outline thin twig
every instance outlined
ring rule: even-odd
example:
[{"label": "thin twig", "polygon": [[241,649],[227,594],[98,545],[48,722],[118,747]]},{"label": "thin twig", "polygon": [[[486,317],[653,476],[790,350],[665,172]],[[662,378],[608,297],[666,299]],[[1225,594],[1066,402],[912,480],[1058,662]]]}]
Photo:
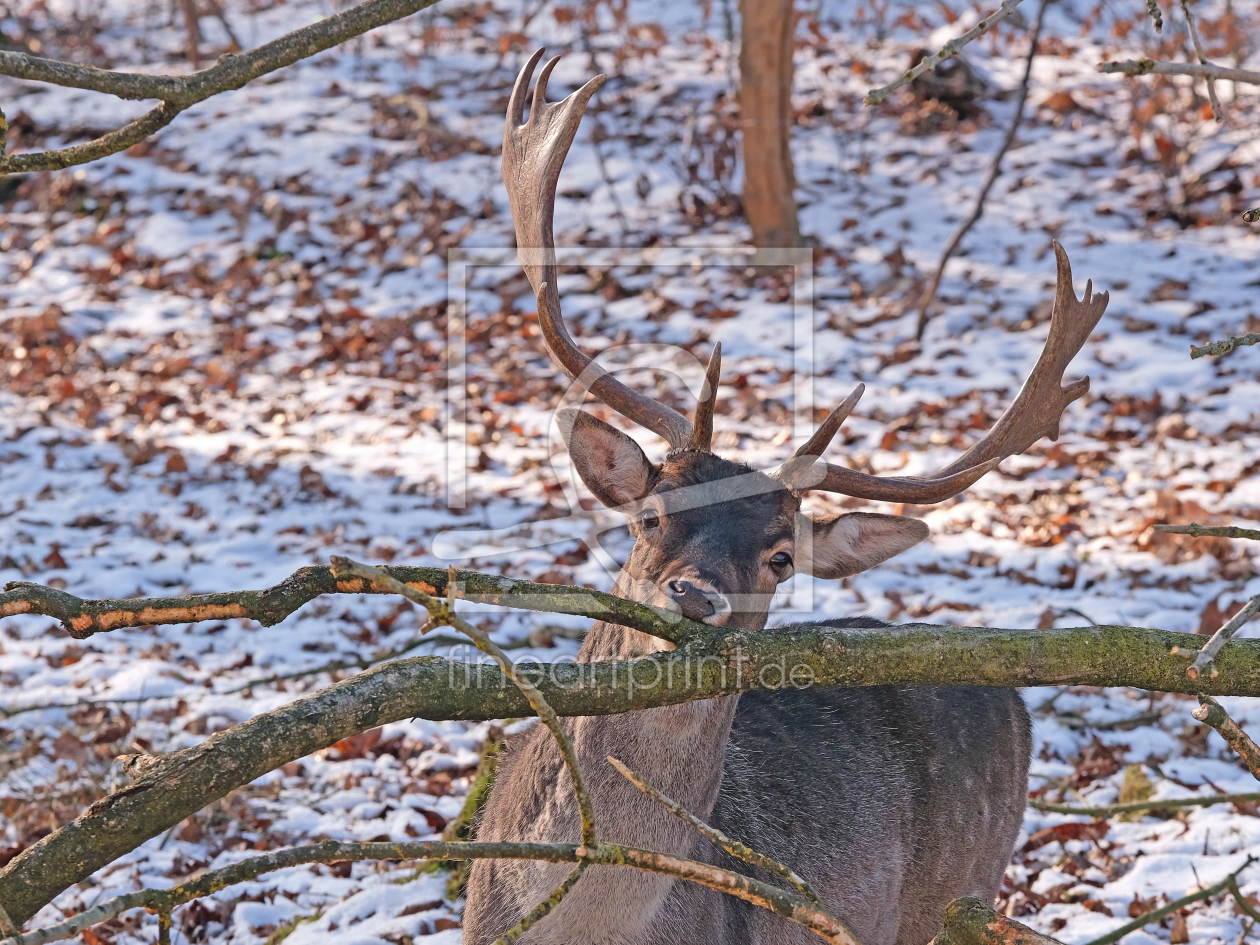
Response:
[{"label": "thin twig", "polygon": [[1234,898],[1240,909],[1252,919],[1255,923],[1260,923],[1260,913],[1251,904],[1242,893],[1238,885],[1236,876],[1232,876],[1228,888]]},{"label": "thin twig", "polygon": [[11,936],[18,934],[20,930],[13,922],[1,904],[0,907],[0,935]]},{"label": "thin twig", "polygon": [[929,320],[929,308],[934,300],[947,264],[959,247],[961,241],[982,215],[987,197],[1001,171],[1002,160],[1013,142],[1022,118],[1030,87],[1030,77],[1046,7],[1050,0],[1042,0],[1030,33],[1030,44],[1015,112],[1005,136],[993,160],[989,173],[978,195],[971,214],[955,231],[943,252],[932,281],[922,295],[918,303],[919,315],[915,339],[921,342]]},{"label": "thin twig", "polygon": [[1243,528],[1232,526],[1205,526],[1193,523],[1185,525],[1153,525],[1155,530],[1171,534],[1182,534],[1194,537],[1220,537],[1227,538],[1260,540],[1260,530]]},{"label": "thin twig", "polygon": [[512,928],[494,941],[493,945],[510,945],[522,936],[533,925],[548,914],[559,904],[580,878],[590,863],[583,860],[572,870],[561,884],[545,899],[538,904]]},{"label": "thin twig", "polygon": [[999,9],[977,23],[972,29],[945,44],[937,53],[928,56],[887,86],[867,92],[862,104],[869,106],[879,105],[888,95],[912,81],[941,62],[958,55],[966,45],[983,35],[1012,12],[1023,0],[1004,0]]},{"label": "thin twig", "polygon": [[442,644],[457,645],[466,644],[463,639],[451,636],[436,635],[431,637],[425,635],[423,629],[419,635],[406,644],[369,659],[339,660],[303,670],[252,680],[232,689],[220,691],[223,695],[235,694],[256,687],[348,669],[364,670],[388,661],[399,658],[425,644]]},{"label": "thin twig", "polygon": [[477,647],[491,657],[503,672],[521,692],[555,739],[570,775],[580,814],[583,845],[593,846],[597,843],[593,806],[571,741],[565,732],[556,713],[539,690],[519,673],[511,660],[486,632],[460,617],[453,606],[457,577],[454,567],[449,570],[446,601],[402,583],[382,570],[335,555],[332,559],[333,577],[357,577],[418,603],[428,611],[434,623],[448,625],[469,637]]},{"label": "thin twig", "polygon": [[1101,62],[1096,65],[1097,72],[1109,74],[1121,74],[1131,77],[1136,77],[1149,74],[1180,75],[1253,84],[1260,84],[1260,72],[1224,67],[1216,64],[1174,63],[1143,58],[1138,60],[1128,60],[1113,62]]},{"label": "thin twig", "polygon": [[1089,942],[1085,945],[1109,945],[1120,940],[1124,936],[1191,904],[1208,899],[1229,888],[1232,883],[1236,884],[1237,876],[1254,862],[1255,858],[1249,856],[1243,865],[1218,882],[1144,914],[1112,931]]},{"label": "thin twig", "polygon": [[163,104],[125,127],[85,144],[56,151],[20,155],[0,159],[0,175],[33,171],[54,170],[88,162],[122,151],[169,123],[181,111],[216,94],[240,88],[252,80],[313,55],[384,24],[398,20],[434,4],[438,0],[369,0],[359,5],[288,34],[247,53],[223,55],[212,68],[186,76],[156,76],[117,72],[8,51],[0,51],[0,75],[110,94],[125,99],[160,99]]},{"label": "thin twig", "polygon": [[[1188,31],[1200,64],[1206,66],[1210,65],[1201,43],[1194,16],[1190,8],[1188,0],[1181,0],[1181,7],[1187,22]],[[1217,95],[1214,77],[1208,76],[1206,80],[1208,95],[1215,119],[1219,123],[1224,121],[1224,115]]]},{"label": "thin twig", "polygon": [[1227,355],[1239,347],[1260,343],[1260,333],[1248,333],[1240,337],[1231,337],[1225,340],[1213,342],[1199,347],[1191,345],[1191,358],[1193,359],[1209,356]]},{"label": "thin twig", "polygon": [[1218,732],[1226,742],[1239,756],[1248,770],[1256,779],[1260,781],[1260,747],[1245,733],[1216,700],[1206,694],[1201,694],[1197,697],[1200,705],[1191,712],[1194,718],[1210,726]]},{"label": "thin twig", "polygon": [[810,884],[789,867],[757,852],[741,842],[730,838],[721,831],[712,827],[686,809],[680,804],[647,783],[645,779],[616,758],[609,756],[608,761],[637,788],[655,800],[680,819],[688,823],[713,843],[730,854],[750,864],[761,867],[793,884],[813,903],[821,906],[819,897]]},{"label": "thin twig", "polygon": [[1208,642],[1197,654],[1191,666],[1187,668],[1186,674],[1191,679],[1197,680],[1205,673],[1210,672],[1214,677],[1216,670],[1211,666],[1215,657],[1241,627],[1251,619],[1260,608],[1260,593],[1250,598],[1243,608],[1221,627],[1216,632]]},{"label": "thin twig", "polygon": [[1035,799],[1029,800],[1028,806],[1038,811],[1106,818],[1121,814],[1142,812],[1150,810],[1173,809],[1188,807],[1207,807],[1222,803],[1260,802],[1260,791],[1250,793],[1220,794],[1203,797],[1177,798],[1126,803],[1095,807],[1091,806],[1075,806],[1051,803]]}]

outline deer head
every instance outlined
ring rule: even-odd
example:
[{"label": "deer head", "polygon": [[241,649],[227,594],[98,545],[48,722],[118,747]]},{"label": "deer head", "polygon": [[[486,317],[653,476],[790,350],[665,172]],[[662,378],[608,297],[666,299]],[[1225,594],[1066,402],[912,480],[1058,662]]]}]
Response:
[{"label": "deer head", "polygon": [[544,52],[539,49],[521,70],[511,95],[505,125],[502,163],[523,267],[537,297],[540,328],[553,359],[583,389],[630,420],[662,436],[671,446],[662,464],[653,464],[632,437],[581,410],[561,410],[557,420],[579,476],[599,501],[626,514],[636,541],[616,588],[633,600],[678,610],[694,620],[752,629],[764,627],[776,586],[798,572],[833,579],[864,571],[927,538],[928,528],[915,518],[859,512],[812,519],[800,510],[803,493],[814,489],[867,499],[920,504],[938,503],[963,491],[1009,456],[1023,452],[1044,435],[1057,440],[1061,412],[1088,389],[1088,377],[1060,387],[1063,372],[1100,320],[1108,300],[1107,292],[1094,296],[1088,282],[1082,300],[1075,297],[1067,254],[1056,241],[1057,288],[1047,344],[1020,392],[991,430],[953,463],[929,477],[879,478],[825,462],[821,457],[864,391],[860,384],[783,467],[768,474],[712,454],[711,441],[720,363],[720,344],[714,347],[693,419],[622,384],[578,349],[563,324],[557,289],[552,219],[559,173],[589,99],[606,78],[598,75],[560,103],[546,102],[546,87],[558,57],[543,66],[524,119],[530,79]]}]

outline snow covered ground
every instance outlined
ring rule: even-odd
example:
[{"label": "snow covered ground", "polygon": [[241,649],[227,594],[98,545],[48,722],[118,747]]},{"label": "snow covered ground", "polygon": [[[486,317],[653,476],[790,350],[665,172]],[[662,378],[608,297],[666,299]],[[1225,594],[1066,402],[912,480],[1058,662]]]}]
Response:
[{"label": "snow covered ground", "polygon": [[[967,59],[996,89],[963,121],[901,96],[864,111],[861,95],[897,74],[915,46],[942,44],[980,16],[959,2],[885,7],[822,1],[800,11],[793,143],[803,228],[815,242],[811,271],[745,266],[728,18],[733,5],[629,4],[439,6],[191,109],[148,143],[93,165],[4,186],[0,260],[0,581],[37,580],[91,599],[264,587],[334,553],[374,562],[446,565],[459,533],[545,520],[563,542],[453,562],[534,579],[608,587],[618,547],[588,549],[570,512],[582,500],[549,421],[563,389],[538,335],[532,294],[509,253],[512,229],[496,157],[508,90],[523,60],[538,44],[566,54],[551,84],[557,98],[599,70],[609,73],[566,164],[555,219],[560,245],[580,248],[560,282],[569,323],[588,352],[630,342],[672,346],[681,376],[652,372],[660,353],[640,351],[624,378],[684,406],[713,340],[725,345],[716,442],[723,453],[769,467],[859,380],[869,389],[834,453],[864,471],[909,475],[945,465],[1009,402],[1044,341],[1053,281],[1052,236],[1068,248],[1077,281],[1111,292],[1109,311],[1068,374],[1089,374],[1092,392],[1068,410],[1059,443],[1043,442],[949,504],[908,510],[931,525],[932,539],[873,572],[813,590],[816,612],[1011,627],[1114,623],[1208,632],[1260,586],[1254,547],[1156,534],[1156,522],[1243,523],[1260,518],[1260,352],[1190,361],[1189,344],[1260,329],[1260,240],[1239,214],[1260,201],[1255,91],[1221,85],[1229,121],[1218,127],[1188,81],[1097,75],[1092,63],[1155,51],[1176,38],[1181,15],[1169,9],[1158,41],[1142,7],[1051,6],[1025,120],[983,217],[948,270],[923,348],[911,346],[916,313],[904,314],[972,201],[1011,115],[1027,42],[1016,25],[968,47]],[[324,671],[273,685],[256,682],[403,647],[423,622],[405,602],[344,596],[319,600],[270,630],[245,621],[117,631],[77,643],[44,617],[0,621],[0,860],[6,860],[124,780],[116,754],[181,748],[341,677]],[[124,890],[170,884],[199,868],[314,839],[426,838],[458,812],[488,726],[408,721],[350,740],[258,780],[69,890],[35,919],[44,925]],[[1257,810],[1221,806],[1126,822],[1016,852],[1002,900],[1008,912],[1068,943],[1083,943],[1128,919],[1130,906],[1215,882],[1260,848]],[[1041,797],[1114,801],[1130,764],[1141,766],[1161,798],[1254,785],[1217,737],[1189,717],[1194,701],[1133,690],[1028,690],[1038,727],[1031,788]],[[362,863],[282,871],[176,911],[176,941],[258,943],[291,928],[290,942],[458,942],[460,902],[445,900],[445,875]],[[99,4],[90,18],[59,0],[0,19],[4,35],[31,50],[117,68],[183,71],[185,35],[162,5]],[[114,128],[147,107],[89,93],[0,79],[11,150],[60,145]],[[486,611],[475,615],[518,655],[549,659],[576,651],[579,620]],[[248,47],[335,11],[327,2],[226,3],[226,19]],[[1247,63],[1258,25],[1224,4],[1203,3],[1205,42],[1220,61]],[[1186,919],[1192,942],[1236,941],[1243,928],[1228,899],[1195,906]],[[88,942],[154,941],[154,917],[137,914],[96,929]],[[463,354],[466,431],[447,416],[448,383]],[[222,23],[203,18],[204,58],[226,50]],[[1244,727],[1260,728],[1260,704],[1222,700]],[[1026,835],[1074,818],[1028,811]],[[822,495],[814,509],[880,507]],[[643,263],[660,248],[686,250],[662,266]],[[1157,924],[1126,941],[1171,935]],[[1260,893],[1260,865],[1241,884]],[[653,457],[663,444],[635,430]]]}]

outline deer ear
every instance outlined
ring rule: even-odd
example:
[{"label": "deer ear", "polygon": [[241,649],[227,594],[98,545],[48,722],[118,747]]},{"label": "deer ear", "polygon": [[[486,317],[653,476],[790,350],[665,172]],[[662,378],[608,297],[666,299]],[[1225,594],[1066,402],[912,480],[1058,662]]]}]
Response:
[{"label": "deer ear", "polygon": [[603,505],[612,508],[628,504],[644,497],[650,491],[655,469],[637,443],[626,434],[604,422],[575,408],[565,408],[557,412],[557,421],[571,458],[583,482]]},{"label": "deer ear", "polygon": [[929,528],[918,519],[890,515],[856,512],[818,520],[807,519],[798,526],[799,568],[821,579],[836,579],[861,572],[904,551],[929,536]]}]

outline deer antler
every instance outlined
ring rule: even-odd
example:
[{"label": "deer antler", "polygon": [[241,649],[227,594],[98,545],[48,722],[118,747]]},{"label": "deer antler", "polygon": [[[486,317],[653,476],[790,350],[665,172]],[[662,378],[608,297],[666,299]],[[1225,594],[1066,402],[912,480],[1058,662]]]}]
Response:
[{"label": "deer antler", "polygon": [[[589,100],[607,77],[599,74],[560,103],[546,103],[547,80],[560,58],[553,58],[543,67],[534,90],[528,121],[522,121],[531,77],[545,50],[535,51],[518,76],[509,101],[503,138],[502,171],[515,225],[519,257],[537,297],[540,328],[551,355],[565,373],[596,398],[634,422],[662,436],[674,448],[708,449],[712,426],[712,405],[716,388],[716,377],[711,377],[697,409],[697,427],[704,426],[708,433],[693,435],[693,424],[677,411],[625,386],[577,348],[563,323],[557,289],[553,226],[554,205],[559,174]],[[703,447],[693,445],[703,438]]]},{"label": "deer antler", "polygon": [[1062,246],[1056,240],[1053,244],[1057,262],[1057,288],[1047,341],[1037,362],[1014,401],[987,434],[954,462],[926,478],[879,478],[818,460],[863,391],[861,385],[838,407],[808,442],[776,474],[793,489],[829,491],[866,499],[927,504],[938,502],[960,493],[1009,456],[1022,453],[1043,436],[1057,441],[1062,412],[1089,389],[1088,376],[1061,388],[1063,372],[1095,328],[1106,307],[1109,293],[1092,294],[1092,280],[1087,283],[1082,300],[1075,297],[1070,262]]}]

